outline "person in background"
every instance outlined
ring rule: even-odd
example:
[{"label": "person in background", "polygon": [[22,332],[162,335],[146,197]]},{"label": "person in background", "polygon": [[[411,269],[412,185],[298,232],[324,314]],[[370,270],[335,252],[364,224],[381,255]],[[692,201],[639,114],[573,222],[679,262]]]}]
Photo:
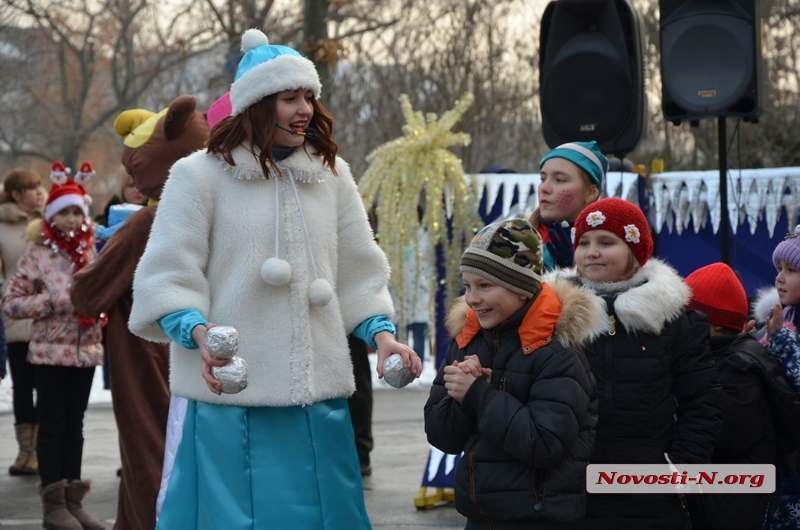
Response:
[{"label": "person in background", "polygon": [[92,225],[87,222],[88,196],[82,186],[67,178],[62,164],[55,163],[51,175],[54,181],[45,209],[45,220],[31,222],[28,234],[33,244],[23,249],[3,300],[3,315],[10,319],[33,319],[28,360],[33,365],[36,381],[40,430],[36,449],[39,461],[40,492],[43,510],[43,527],[54,530],[103,530],[104,525],[82,508],[82,502],[90,487],[90,482],[81,479],[83,444],[83,418],[88,403],[95,367],[102,364],[101,319],[86,317],[76,312],[69,299],[69,286],[74,273],[90,263],[95,254]]},{"label": "person in background", "polygon": [[[115,530],[152,530],[156,523],[158,498],[164,464],[170,402],[169,381],[169,349],[167,344],[152,342],[134,335],[127,329],[132,306],[134,271],[144,251],[158,207],[152,204],[130,214],[111,237],[93,262],[74,275],[70,294],[72,302],[78,311],[88,316],[108,315],[109,368],[114,416],[118,433],[121,473],[116,505]],[[204,113],[197,111],[197,99],[187,94],[175,98],[163,112],[134,109],[122,111],[113,125],[122,140],[122,165],[133,178],[137,189],[156,202],[160,198],[171,167],[176,161],[202,148],[208,138],[209,129]]]},{"label": "person in background", "polygon": [[589,204],[599,199],[604,188],[605,177],[608,170],[608,160],[600,151],[596,141],[565,143],[548,152],[540,161],[541,182],[538,188],[538,197],[539,205],[530,216],[529,221],[539,232],[545,245],[544,266],[547,272],[557,267],[566,268],[574,265],[572,244],[570,230],[580,212]]},{"label": "person in background", "polygon": [[[3,315],[8,355],[8,363],[13,385],[13,407],[18,453],[9,470],[10,475],[38,474],[38,462],[36,452],[38,421],[34,396],[35,380],[33,366],[27,362],[32,320],[28,319],[12,320]],[[6,175],[3,182],[3,190],[0,194],[0,256],[2,263],[2,284],[0,296],[5,295],[9,283],[15,272],[18,260],[24,248],[29,244],[24,235],[29,221],[42,218],[45,196],[40,176],[34,171],[23,168],[14,168]]]},{"label": "person in background", "polygon": [[[7,345],[5,336],[4,325],[2,319],[0,319],[0,383],[6,377],[7,357]],[[2,266],[2,262],[0,259],[0,267]]]},{"label": "person in background", "polygon": [[118,179],[118,188],[107,203],[102,214],[95,216],[95,222],[101,226],[109,227],[109,214],[111,206],[122,204],[143,205],[147,204],[148,198],[139,191],[136,186],[133,177],[126,171],[122,167]]},{"label": "person in background", "polygon": [[[156,528],[252,530],[271,528],[370,529],[346,397],[354,392],[353,369],[347,342],[348,332],[377,348],[379,378],[385,358],[399,353],[405,366],[418,378],[422,365],[413,350],[397,342],[389,318],[394,311],[387,287],[389,271],[386,257],[375,242],[357,186],[332,137],[332,118],[319,101],[321,86],[314,64],[291,48],[270,44],[262,32],[251,28],[242,35],[243,56],[231,88],[232,115],[214,125],[206,148],[176,162],[171,168],[146,248],[135,273],[130,329],[141,337],[162,342],[171,340],[170,385],[173,395],[187,398],[182,436]],[[212,368],[225,366],[230,361],[212,356],[205,345],[207,331],[218,324],[238,329],[238,356],[247,363],[249,386],[237,394],[222,394],[222,382],[212,375]]]},{"label": "person in background", "polygon": [[[752,336],[742,333],[748,314],[748,303],[745,290],[733,270],[727,264],[715,263],[696,270],[683,281],[693,291],[687,309],[703,312],[708,318],[710,326],[710,347],[715,359],[718,380],[723,389],[724,401],[722,430],[711,459],[712,464],[775,464],[778,450],[783,454],[793,445],[800,445],[800,400],[785,381],[780,366],[767,350]],[[693,530],[759,530],[763,525],[769,494],[709,494],[686,496]],[[794,439],[787,445],[784,441]]]},{"label": "person in background", "polygon": [[[426,229],[420,225],[415,238],[404,248],[404,265],[406,273],[404,277],[405,301],[404,313],[407,324],[407,337],[412,339],[414,352],[424,361],[428,334],[428,324],[432,311],[432,304],[431,295],[427,288],[430,276],[435,273],[434,266],[434,260],[430,258],[431,255],[435,256],[435,250],[432,246]],[[422,206],[418,206],[418,217],[421,222],[424,211]]]},{"label": "person in background", "polygon": [[[778,273],[775,282],[776,289],[771,292],[774,305],[766,318],[766,335],[764,339],[766,348],[775,358],[779,364],[784,377],[795,393],[800,397],[800,338],[797,333],[800,328],[800,224],[774,250],[772,258]],[[800,447],[793,447],[785,458],[779,458],[776,467],[776,490],[769,502],[764,526],[764,530],[800,530]],[[765,305],[762,300],[756,302],[756,306]],[[777,304],[773,298],[777,293]]]},{"label": "person in background", "polygon": [[447,323],[453,340],[433,384],[425,408],[425,430],[430,444],[448,454],[465,453],[458,465],[455,478],[455,508],[467,518],[466,529],[522,530],[527,529],[568,529],[583,516],[585,504],[585,469],[593,447],[597,420],[597,399],[594,379],[581,349],[606,328],[602,305],[576,286],[562,285],[559,293],[542,280],[542,248],[540,234],[524,219],[515,219],[489,225],[476,235],[461,257],[460,268],[466,291],[449,312]]},{"label": "person in background", "polygon": [[[606,308],[608,330],[592,342],[585,351],[597,383],[599,414],[596,441],[590,464],[709,464],[721,427],[723,399],[708,341],[709,327],[704,314],[684,309],[690,298],[690,291],[675,271],[663,262],[651,258],[653,243],[646,217],[636,205],[620,199],[608,198],[589,205],[579,214],[573,227],[575,268],[554,271],[544,277],[548,283],[578,283]],[[582,530],[636,529],[641,530],[689,529],[690,522],[682,499],[676,494],[604,494],[587,494],[586,518],[575,526]]]}]

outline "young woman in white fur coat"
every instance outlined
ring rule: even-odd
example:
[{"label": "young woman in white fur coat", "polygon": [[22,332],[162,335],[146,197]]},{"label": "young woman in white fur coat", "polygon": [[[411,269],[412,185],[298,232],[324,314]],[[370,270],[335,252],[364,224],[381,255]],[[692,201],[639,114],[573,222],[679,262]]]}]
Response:
[{"label": "young woman in white fur coat", "polygon": [[[413,350],[396,342],[389,318],[394,310],[387,287],[389,270],[386,258],[374,240],[361,199],[347,164],[336,156],[337,146],[331,137],[332,119],[318,101],[321,86],[314,64],[289,47],[269,45],[263,32],[248,29],[241,42],[244,55],[231,88],[232,115],[219,122],[211,132],[208,147],[174,164],[165,187],[149,240],[134,279],[134,300],[129,325],[133,332],[150,340],[171,341],[170,387],[174,395],[188,398],[181,439],[156,528],[221,529],[313,528],[323,530],[370,529],[346,398],[355,390],[346,334],[352,333],[378,349],[378,376],[385,358],[396,352],[418,377],[422,366]],[[249,386],[238,394],[223,394],[210,369],[229,362],[212,356],[204,346],[206,331],[215,325],[234,326],[240,334],[238,354],[249,366]]]},{"label": "young woman in white fur coat", "polygon": [[[575,269],[556,271],[544,277],[547,283],[571,281],[593,292],[607,308],[610,330],[592,342],[585,352],[597,382],[599,413],[595,446],[590,460],[591,464],[629,464],[662,463],[689,464],[708,463],[721,428],[722,394],[716,379],[715,364],[708,345],[709,327],[704,314],[683,310],[691,294],[674,269],[652,258],[653,244],[646,219],[637,206],[619,199],[604,199],[588,206],[579,215],[574,226]],[[585,520],[577,525],[578,529],[689,529],[688,512],[677,494],[588,494]]]}]

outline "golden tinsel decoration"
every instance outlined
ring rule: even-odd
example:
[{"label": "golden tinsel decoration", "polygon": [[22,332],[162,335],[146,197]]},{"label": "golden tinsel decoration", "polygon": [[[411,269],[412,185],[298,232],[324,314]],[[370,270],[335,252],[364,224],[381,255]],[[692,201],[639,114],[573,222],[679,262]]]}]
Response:
[{"label": "golden tinsel decoration", "polygon": [[[445,278],[440,282],[445,285],[447,306],[451,304],[458,292],[460,275],[458,268],[461,254],[481,225],[477,212],[478,203],[475,190],[466,182],[461,160],[447,148],[458,145],[469,145],[470,137],[467,133],[451,131],[473,102],[474,96],[466,91],[455,104],[454,108],[446,112],[438,120],[436,114],[414,111],[407,95],[401,94],[400,99],[406,123],[403,127],[404,135],[377,148],[365,158],[371,164],[359,182],[359,190],[368,211],[375,207],[378,223],[376,234],[379,244],[386,254],[392,271],[391,279],[398,304],[400,329],[405,329],[407,316],[404,311],[408,304],[407,297],[416,294],[406,292],[405,274],[412,274],[418,279],[416,292],[426,289],[433,301],[438,291],[435,248],[439,243],[443,246],[445,262]],[[404,255],[415,241],[420,226],[427,231],[432,250],[426,255],[416,255],[416,271],[405,271]],[[420,271],[424,262],[433,273],[421,279]],[[423,196],[425,201],[424,214],[420,222],[417,210]],[[434,322],[432,311],[434,304],[430,303],[428,322]],[[448,226],[453,228],[448,238]]]}]

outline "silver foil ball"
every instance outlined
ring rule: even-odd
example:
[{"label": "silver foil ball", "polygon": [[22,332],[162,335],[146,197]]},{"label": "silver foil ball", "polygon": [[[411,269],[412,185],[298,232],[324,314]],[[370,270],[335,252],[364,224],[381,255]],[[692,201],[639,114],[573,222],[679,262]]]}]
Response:
[{"label": "silver foil ball", "polygon": [[401,355],[396,353],[389,356],[384,362],[383,367],[384,379],[386,383],[395,388],[403,388],[413,381],[415,377],[412,371],[408,368],[403,368],[403,359]]},{"label": "silver foil ball", "polygon": [[234,327],[228,326],[217,326],[208,330],[206,334],[205,343],[206,349],[215,357],[223,359],[229,359],[234,357],[237,353],[239,342],[239,337],[238,332]]},{"label": "silver foil ball", "polygon": [[227,365],[220,367],[212,367],[212,374],[221,384],[221,392],[228,394],[235,394],[240,392],[248,386],[248,370],[245,361],[239,357],[233,357]]}]

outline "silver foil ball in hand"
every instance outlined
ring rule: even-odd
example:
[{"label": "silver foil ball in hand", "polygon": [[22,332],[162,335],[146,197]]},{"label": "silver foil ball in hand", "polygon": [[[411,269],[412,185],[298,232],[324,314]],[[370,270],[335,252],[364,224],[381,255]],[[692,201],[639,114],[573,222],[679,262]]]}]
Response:
[{"label": "silver foil ball in hand", "polygon": [[230,394],[235,394],[245,389],[248,385],[248,372],[246,363],[242,358],[234,356],[229,363],[223,366],[212,368],[212,375],[222,384],[220,389],[223,393]]},{"label": "silver foil ball in hand", "polygon": [[395,353],[386,358],[383,365],[383,377],[387,384],[395,388],[403,388],[413,381],[415,377],[411,369],[403,366],[403,357],[399,354]]},{"label": "silver foil ball in hand", "polygon": [[205,347],[212,356],[223,359],[230,359],[230,363],[220,367],[212,367],[211,371],[214,378],[220,381],[222,393],[233,394],[243,391],[248,385],[248,370],[245,361],[235,355],[238,351],[239,339],[238,331],[230,326],[218,326],[210,329],[206,332]]}]

